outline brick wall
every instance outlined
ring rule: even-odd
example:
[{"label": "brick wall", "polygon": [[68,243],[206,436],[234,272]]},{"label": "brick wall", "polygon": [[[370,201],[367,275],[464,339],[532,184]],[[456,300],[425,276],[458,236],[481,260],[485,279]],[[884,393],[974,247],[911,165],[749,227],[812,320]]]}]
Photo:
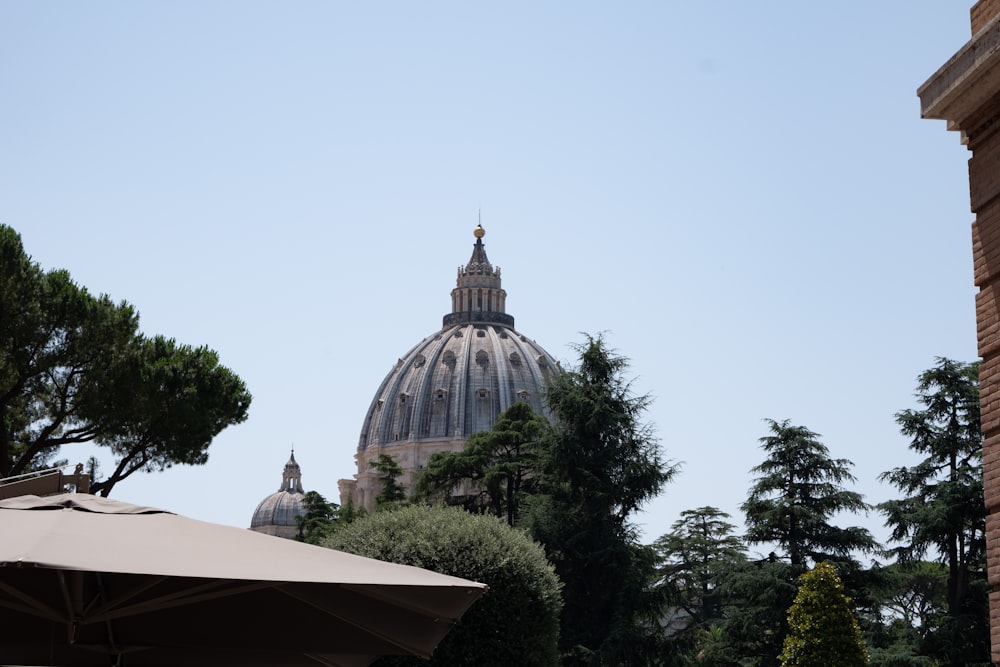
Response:
[{"label": "brick wall", "polygon": [[974,36],[977,33],[998,14],[1000,14],[1000,0],[981,0],[974,5],[970,11],[971,27],[971,31]]},{"label": "brick wall", "polygon": [[[1000,90],[997,95],[977,111],[974,118],[964,120],[964,126],[972,156],[969,161],[970,206],[976,218],[972,226],[972,244],[975,284],[980,288],[976,298],[978,349],[983,360],[980,371],[982,428],[985,437],[983,455],[985,505],[987,509],[987,548],[988,576],[992,591],[990,595],[990,622],[993,665],[1000,664],[1000,121]],[[977,33],[977,21],[984,25],[1000,12],[1000,0],[982,0],[972,9],[973,33]]]},{"label": "brick wall", "polygon": [[976,299],[978,349],[982,360],[980,368],[981,411],[984,438],[983,457],[984,499],[987,511],[987,563],[990,588],[991,664],[1000,665],[1000,55],[997,26],[1000,15],[1000,0],[979,0],[970,10],[971,39],[918,90],[922,117],[948,120],[950,129],[960,129],[972,154],[969,163],[970,206],[975,217],[972,227],[972,249],[975,283],[979,290]]}]

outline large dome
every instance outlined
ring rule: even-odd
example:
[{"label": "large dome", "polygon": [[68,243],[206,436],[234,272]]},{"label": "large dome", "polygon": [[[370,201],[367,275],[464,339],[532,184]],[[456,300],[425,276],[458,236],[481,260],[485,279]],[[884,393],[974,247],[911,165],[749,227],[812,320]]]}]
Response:
[{"label": "large dome", "polygon": [[452,312],[444,316],[442,328],[424,339],[398,360],[377,390],[362,425],[357,454],[358,472],[354,480],[340,481],[342,504],[349,500],[371,511],[382,484],[369,464],[383,454],[390,455],[405,472],[399,481],[409,490],[433,453],[461,450],[468,436],[491,428],[499,414],[519,400],[527,402],[538,413],[548,415],[542,396],[549,380],[561,370],[556,362],[542,347],[514,329],[514,318],[506,313],[506,293],[501,287],[500,268],[490,265],[483,242],[484,231],[481,226],[475,229],[476,241],[470,261],[458,270],[457,286],[452,291]]},{"label": "large dome", "polygon": [[475,433],[490,429],[499,414],[519,400],[528,402],[536,412],[544,413],[543,390],[556,368],[556,363],[541,347],[512,328],[497,324],[471,323],[450,326],[426,338],[399,360],[380,386],[365,418],[359,442],[359,451],[387,445],[403,440],[466,438]]}]

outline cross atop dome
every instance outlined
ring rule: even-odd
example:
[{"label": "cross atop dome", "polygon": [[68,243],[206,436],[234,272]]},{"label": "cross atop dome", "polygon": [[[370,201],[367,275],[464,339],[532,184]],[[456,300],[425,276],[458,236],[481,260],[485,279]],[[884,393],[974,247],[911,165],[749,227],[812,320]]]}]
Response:
[{"label": "cross atop dome", "polygon": [[496,287],[499,287],[500,279],[500,271],[498,267],[494,270],[487,257],[482,239],[485,235],[485,230],[479,223],[474,231],[474,235],[477,240],[474,246],[473,253],[467,265],[463,268],[459,266],[459,284],[461,287],[461,280],[463,275],[484,275],[496,277]]}]

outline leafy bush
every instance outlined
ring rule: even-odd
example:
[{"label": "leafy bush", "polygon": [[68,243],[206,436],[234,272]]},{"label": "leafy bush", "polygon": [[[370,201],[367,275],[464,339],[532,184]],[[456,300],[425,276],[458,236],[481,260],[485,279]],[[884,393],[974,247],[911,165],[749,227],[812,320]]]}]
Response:
[{"label": "leafy bush", "polygon": [[[470,514],[456,508],[411,506],[366,516],[339,530],[323,542],[324,546],[386,561],[415,566],[488,584],[490,590],[475,603],[438,646],[429,665],[525,666],[558,665],[557,651],[561,586],[541,547],[520,530],[511,528],[496,517]],[[387,658],[379,660],[378,665],[428,665],[417,658]]]},{"label": "leafy bush", "polygon": [[851,609],[849,598],[844,593],[844,588],[834,566],[827,562],[820,562],[812,570],[799,576],[800,587],[788,616],[788,631],[780,659],[782,667],[853,667],[868,665],[868,655],[857,620]]}]

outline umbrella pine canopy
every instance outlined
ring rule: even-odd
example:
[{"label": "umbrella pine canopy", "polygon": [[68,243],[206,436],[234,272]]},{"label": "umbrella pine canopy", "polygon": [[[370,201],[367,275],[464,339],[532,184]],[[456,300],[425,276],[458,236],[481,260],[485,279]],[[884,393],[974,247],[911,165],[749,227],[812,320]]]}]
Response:
[{"label": "umbrella pine canopy", "polygon": [[486,589],[480,584],[411,567],[391,564],[244,530],[197,521],[160,510],[79,494],[44,497],[27,496],[0,501],[0,647],[0,664],[77,667],[199,665],[254,667],[352,667],[366,665],[380,655],[409,654],[428,657],[442,637]]}]

